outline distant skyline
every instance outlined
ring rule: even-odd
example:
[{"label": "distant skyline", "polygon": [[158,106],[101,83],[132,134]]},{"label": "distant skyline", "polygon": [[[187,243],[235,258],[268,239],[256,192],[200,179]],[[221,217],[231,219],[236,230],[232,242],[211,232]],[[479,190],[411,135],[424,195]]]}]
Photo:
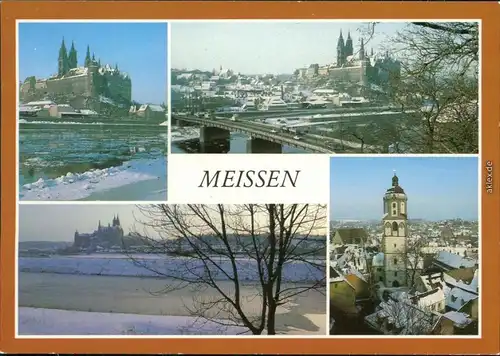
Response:
[{"label": "distant skyline", "polygon": [[[172,69],[197,69],[209,71],[222,67],[246,74],[291,74],[296,69],[315,63],[322,65],[330,64],[336,60],[337,42],[341,29],[345,40],[349,31],[353,40],[354,52],[358,51],[363,30],[367,28],[367,22],[301,21],[237,21],[217,21],[189,22],[171,23],[171,51]],[[374,52],[385,50],[386,41],[409,23],[402,22],[386,22],[376,24],[375,34],[368,43],[367,34],[363,35],[368,54],[373,47]]]},{"label": "distant skyline", "polygon": [[102,225],[106,226],[112,222],[113,216],[118,215],[125,234],[128,234],[133,228],[136,221],[134,216],[139,219],[143,218],[143,215],[135,205],[111,205],[19,205],[19,241],[73,241],[76,229],[80,233],[91,233],[96,230],[100,219]]},{"label": "distant skyline", "polygon": [[[114,204],[98,205],[94,204],[84,205],[23,205],[19,205],[19,241],[73,241],[75,231],[82,233],[92,233],[97,229],[99,220],[104,227],[112,222],[114,216],[118,214],[125,235],[132,231],[144,233],[144,226],[140,223],[146,221],[151,222],[150,216],[146,216],[136,205],[118,205]],[[326,234],[326,219],[324,219],[324,226],[318,224],[311,232],[309,223],[304,225],[304,229],[312,234]],[[257,229],[268,226],[266,214],[257,214],[255,220]],[[193,227],[195,234],[206,228],[207,233],[212,233],[211,229],[198,225],[201,221],[189,219],[197,226]],[[149,227],[146,232],[150,236],[158,236],[158,231],[154,232]],[[213,218],[216,225],[219,217],[216,213]],[[209,206],[206,211],[211,211],[215,206]],[[228,232],[232,229],[228,226]]]},{"label": "distant skyline", "polygon": [[30,76],[45,78],[57,73],[59,51],[63,37],[68,51],[73,40],[78,56],[78,65],[82,67],[85,57],[88,44],[91,54],[95,53],[96,59],[100,59],[102,64],[108,64],[113,67],[118,64],[119,69],[129,74],[132,81],[132,99],[142,103],[148,103],[161,104],[167,101],[167,23],[97,22],[68,23],[60,22],[50,22],[36,23],[19,23],[19,35],[18,39],[19,47],[19,80],[23,81]]},{"label": "distant skyline", "polygon": [[408,219],[440,220],[459,218],[470,220],[478,220],[478,159],[474,157],[456,157],[452,158],[444,157],[429,157],[425,158],[415,157],[368,158],[335,157],[330,160],[330,217],[334,220],[381,220],[383,213],[383,197],[387,189],[391,187],[394,169],[399,179],[399,185],[404,189],[408,199]]}]

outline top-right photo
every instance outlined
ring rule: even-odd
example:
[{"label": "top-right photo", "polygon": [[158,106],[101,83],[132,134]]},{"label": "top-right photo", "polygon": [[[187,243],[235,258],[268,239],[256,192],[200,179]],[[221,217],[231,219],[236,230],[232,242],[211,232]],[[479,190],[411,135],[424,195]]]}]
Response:
[{"label": "top-right photo", "polygon": [[400,153],[471,154],[479,152],[479,100],[480,26],[478,21],[445,22],[367,22],[279,20],[253,21],[230,20],[226,21],[171,21],[171,153],[324,153],[395,154]]}]

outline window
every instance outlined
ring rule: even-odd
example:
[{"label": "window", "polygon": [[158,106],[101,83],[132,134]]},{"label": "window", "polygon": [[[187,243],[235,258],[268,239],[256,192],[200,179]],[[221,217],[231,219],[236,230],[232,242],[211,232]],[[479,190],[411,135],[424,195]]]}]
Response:
[{"label": "window", "polygon": [[383,281],[383,277],[381,276],[380,275],[379,279],[382,283]]},{"label": "window", "polygon": [[394,274],[395,277],[397,277],[397,271],[395,271]]},{"label": "window", "polygon": [[392,245],[394,246],[395,249],[397,246],[397,244]]},{"label": "window", "polygon": [[397,258],[394,258],[393,263],[396,265],[398,262]]},{"label": "window", "polygon": [[337,288],[338,286],[338,284],[334,284],[334,288]]}]

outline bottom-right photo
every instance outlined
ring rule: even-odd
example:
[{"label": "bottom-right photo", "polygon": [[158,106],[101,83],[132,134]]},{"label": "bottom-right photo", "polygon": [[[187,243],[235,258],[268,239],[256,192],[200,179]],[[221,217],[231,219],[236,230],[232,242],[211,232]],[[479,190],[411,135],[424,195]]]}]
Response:
[{"label": "bottom-right photo", "polygon": [[330,164],[330,254],[329,263],[330,335],[433,335],[438,336],[479,335],[480,303],[480,260],[479,169],[477,157],[397,157],[344,157],[332,157]]}]

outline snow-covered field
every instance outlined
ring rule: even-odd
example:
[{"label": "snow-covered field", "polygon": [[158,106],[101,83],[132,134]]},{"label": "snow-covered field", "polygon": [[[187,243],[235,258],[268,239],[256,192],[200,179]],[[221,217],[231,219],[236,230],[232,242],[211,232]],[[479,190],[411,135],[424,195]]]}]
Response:
[{"label": "snow-covered field", "polygon": [[21,200],[33,201],[34,200],[75,200],[82,199],[89,196],[94,192],[103,191],[131,184],[142,181],[158,179],[165,181],[166,186],[166,156],[157,159],[137,160],[126,162],[120,166],[101,169],[95,169],[82,173],[72,173],[70,172],[63,176],[53,179],[40,179],[36,182],[23,185],[20,189],[19,196]]},{"label": "snow-covered field", "polygon": [[216,323],[185,316],[164,316],[111,313],[104,313],[73,311],[50,309],[19,307],[18,312],[19,317],[18,330],[19,335],[224,335],[232,335],[241,334],[248,331],[244,328],[236,326],[226,327]]},{"label": "snow-covered field", "polygon": [[[203,265],[201,261],[169,257],[157,259],[136,257],[140,262],[145,264],[148,268],[136,265],[126,257],[120,258],[100,257],[94,256],[90,258],[67,256],[53,256],[49,258],[18,257],[19,272],[72,274],[89,275],[144,277],[159,277],[158,273],[152,271],[156,271],[172,277],[188,276],[187,269],[197,274],[203,274]],[[325,279],[325,269],[318,269],[304,262],[294,262],[285,264],[283,271],[283,283],[298,283]],[[257,265],[255,261],[241,258],[236,261],[240,280],[249,281],[257,281],[259,277]],[[230,261],[226,259],[219,259],[218,264],[226,274],[232,277],[232,271]],[[213,267],[212,275],[218,280],[228,280],[227,276],[222,272]]]}]

